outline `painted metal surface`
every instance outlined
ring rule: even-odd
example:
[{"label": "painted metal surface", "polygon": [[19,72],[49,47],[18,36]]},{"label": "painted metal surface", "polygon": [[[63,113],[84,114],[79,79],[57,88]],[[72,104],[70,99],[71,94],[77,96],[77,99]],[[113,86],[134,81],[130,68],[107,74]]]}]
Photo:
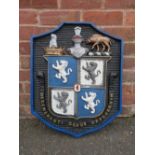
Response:
[{"label": "painted metal surface", "polygon": [[[50,32],[31,37],[31,110],[33,115],[34,115],[43,122],[50,127],[57,130],[73,136],[78,137],[100,129],[109,123],[121,112],[122,108],[122,59],[123,43],[122,39],[111,36],[106,33],[99,30],[91,23],[63,23],[56,29]],[[92,45],[89,45],[85,42],[81,42],[84,40],[88,40],[94,33],[109,38],[112,44],[110,49],[103,51],[103,56],[96,53],[101,52],[94,48],[92,50]],[[81,55],[81,49],[86,51]],[[93,55],[89,56],[92,51]],[[62,48],[65,53],[62,53]],[[74,50],[74,48],[79,50]]]}]

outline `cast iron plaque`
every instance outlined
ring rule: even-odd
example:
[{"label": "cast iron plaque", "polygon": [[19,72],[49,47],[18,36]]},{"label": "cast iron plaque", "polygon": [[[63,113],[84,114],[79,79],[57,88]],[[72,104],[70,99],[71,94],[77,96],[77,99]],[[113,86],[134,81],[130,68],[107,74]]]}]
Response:
[{"label": "cast iron plaque", "polygon": [[90,23],[64,23],[50,32],[35,36],[32,37],[31,42],[31,108],[32,114],[48,126],[54,129],[76,137],[78,137],[93,132],[102,128],[108,124],[118,115],[119,115],[122,109],[122,49],[123,45],[122,40],[99,30],[93,25]]}]

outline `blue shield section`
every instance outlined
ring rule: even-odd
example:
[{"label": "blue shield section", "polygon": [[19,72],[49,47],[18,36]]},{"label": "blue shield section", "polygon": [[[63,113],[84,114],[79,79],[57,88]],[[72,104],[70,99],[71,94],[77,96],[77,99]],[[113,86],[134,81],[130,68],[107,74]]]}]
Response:
[{"label": "blue shield section", "polygon": [[77,81],[77,62],[73,57],[67,56],[49,56],[48,59],[48,87],[74,87]]},{"label": "blue shield section", "polygon": [[77,117],[82,118],[87,117],[91,118],[89,117],[94,117],[99,115],[104,110],[105,106],[105,89],[101,88],[82,88],[80,92],[77,94],[78,98],[78,110]]}]

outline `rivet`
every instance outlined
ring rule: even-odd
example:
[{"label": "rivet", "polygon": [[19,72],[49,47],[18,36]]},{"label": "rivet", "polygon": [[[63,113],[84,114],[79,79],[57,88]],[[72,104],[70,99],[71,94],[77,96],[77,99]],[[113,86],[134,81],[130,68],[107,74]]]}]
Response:
[{"label": "rivet", "polygon": [[111,109],[112,107],[112,105],[108,105],[108,108]]},{"label": "rivet", "polygon": [[110,112],[110,109],[105,110],[108,112]]},{"label": "rivet", "polygon": [[40,96],[44,96],[44,93],[42,92],[40,92]]},{"label": "rivet", "polygon": [[85,122],[83,122],[83,125],[86,126],[88,124]]},{"label": "rivet", "polygon": [[44,102],[44,99],[41,99],[41,104],[45,103]]},{"label": "rivet", "polygon": [[96,123],[94,121],[90,121],[92,122],[90,123],[94,125]]},{"label": "rivet", "polygon": [[108,103],[111,105],[114,103],[111,101]]},{"label": "rivet", "polygon": [[68,122],[68,125],[71,126],[72,124],[72,122]]},{"label": "rivet", "polygon": [[57,120],[57,122],[59,125],[61,121],[59,120]]},{"label": "rivet", "polygon": [[105,119],[105,117],[106,116],[102,115],[102,119]]},{"label": "rivet", "polygon": [[98,119],[95,120],[96,124],[98,123]]},{"label": "rivet", "polygon": [[44,111],[46,111],[46,108],[44,107],[41,109]]},{"label": "rivet", "polygon": [[83,122],[80,122],[80,127],[83,127]]},{"label": "rivet", "polygon": [[53,120],[53,117],[48,118],[51,120]]},{"label": "rivet", "polygon": [[110,97],[114,97],[114,94],[112,93],[110,93]]},{"label": "rivet", "polygon": [[108,114],[108,112],[105,112],[106,117]]},{"label": "rivet", "polygon": [[53,119],[53,121],[55,124],[57,120],[55,119]]},{"label": "rivet", "polygon": [[99,121],[102,121],[102,117],[99,117]]},{"label": "rivet", "polygon": [[48,114],[45,116],[49,118],[50,116],[50,114]]},{"label": "rivet", "polygon": [[48,112],[49,111],[45,111],[44,114],[46,115]]},{"label": "rivet", "polygon": [[79,123],[75,123],[75,127],[79,127]]},{"label": "rivet", "polygon": [[73,123],[72,126],[75,127],[76,127],[75,123]]}]

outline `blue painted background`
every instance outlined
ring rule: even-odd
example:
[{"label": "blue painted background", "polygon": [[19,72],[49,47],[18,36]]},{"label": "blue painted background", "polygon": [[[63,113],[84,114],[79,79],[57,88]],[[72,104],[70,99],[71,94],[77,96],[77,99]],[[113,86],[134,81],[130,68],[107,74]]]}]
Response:
[{"label": "blue painted background", "polygon": [[[105,97],[105,90],[100,88],[82,88],[80,92],[76,95],[78,95],[78,111],[77,116],[80,117],[93,117],[101,113],[105,107],[105,101],[104,103]],[[85,101],[81,99],[81,96],[85,97],[85,92],[95,92],[97,94],[95,100],[94,99],[95,103],[98,98],[100,101],[100,102],[95,108],[95,113],[91,113],[90,110],[85,109],[84,106],[86,103]]]},{"label": "blue painted background", "polygon": [[[48,59],[48,86],[51,87],[74,87],[74,84],[78,83],[77,82],[77,62],[73,57],[69,57],[65,56],[67,57],[59,56],[60,57],[54,56],[49,56]],[[66,71],[69,67],[70,68],[72,69],[72,73],[71,71],[69,76],[67,76],[67,80],[68,79],[67,83],[63,83],[62,81],[64,80],[60,79],[59,79],[55,77],[56,73],[57,73],[59,72],[52,67],[53,64],[56,65],[56,60],[67,60],[68,62],[68,68],[67,66]]]}]

